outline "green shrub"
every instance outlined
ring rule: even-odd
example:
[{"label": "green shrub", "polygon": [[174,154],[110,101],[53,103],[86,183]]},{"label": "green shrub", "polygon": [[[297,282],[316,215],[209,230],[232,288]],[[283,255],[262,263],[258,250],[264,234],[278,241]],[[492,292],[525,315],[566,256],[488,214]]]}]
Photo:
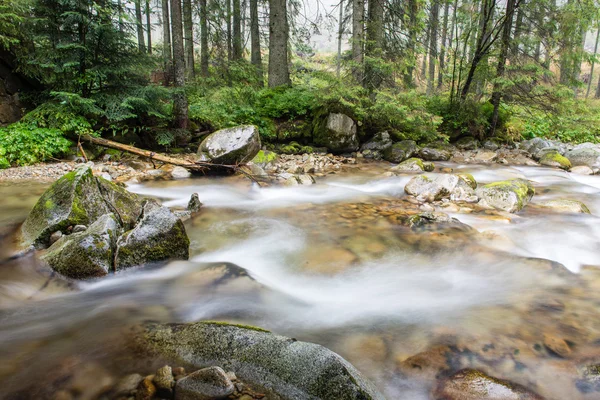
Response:
[{"label": "green shrub", "polygon": [[63,137],[63,133],[59,129],[39,127],[31,124],[20,122],[0,129],[0,161],[0,166],[5,168],[7,164],[22,166],[44,161],[59,156],[68,152],[71,142]]}]

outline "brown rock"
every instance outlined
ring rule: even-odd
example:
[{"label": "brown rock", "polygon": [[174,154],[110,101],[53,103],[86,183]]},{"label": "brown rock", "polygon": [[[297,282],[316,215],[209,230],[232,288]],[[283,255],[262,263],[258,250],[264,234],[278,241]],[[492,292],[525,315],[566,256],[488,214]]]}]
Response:
[{"label": "brown rock", "polygon": [[569,346],[564,339],[558,337],[550,334],[544,334],[544,346],[553,353],[561,357],[565,358],[571,355],[572,352]]},{"label": "brown rock", "polygon": [[138,386],[136,395],[135,400],[151,400],[157,392],[157,389],[153,382],[154,375],[149,375],[142,380]]},{"label": "brown rock", "polygon": [[418,377],[424,379],[434,379],[440,372],[449,370],[450,368],[449,361],[453,353],[449,346],[441,345],[431,347],[431,348],[425,351],[412,356],[402,361],[397,364],[398,370],[409,377]]},{"label": "brown rock", "polygon": [[125,396],[130,395],[137,388],[140,382],[145,378],[139,374],[135,373],[126,376],[120,380],[114,388],[114,392],[116,396],[122,395]]},{"label": "brown rock", "polygon": [[172,397],[173,393],[173,389],[175,382],[173,375],[172,367],[165,365],[157,370],[153,380],[153,382],[157,388],[157,392],[159,396],[168,398]]}]

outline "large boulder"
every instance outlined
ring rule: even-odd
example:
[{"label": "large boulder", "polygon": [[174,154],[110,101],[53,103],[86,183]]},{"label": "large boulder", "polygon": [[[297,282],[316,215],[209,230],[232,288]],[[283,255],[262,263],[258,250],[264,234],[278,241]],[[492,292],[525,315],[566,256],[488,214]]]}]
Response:
[{"label": "large boulder", "polygon": [[183,222],[168,208],[160,205],[154,201],[149,200],[144,203],[142,214],[139,221],[133,229],[126,232],[118,239],[115,257],[115,271],[138,265],[159,261],[189,259],[189,242]]},{"label": "large boulder", "polygon": [[416,158],[410,158],[404,161],[399,164],[391,168],[390,171],[395,172],[420,172],[425,171],[425,166],[424,162],[420,159]]},{"label": "large boulder", "polygon": [[316,128],[313,137],[314,143],[320,146],[327,147],[331,152],[338,153],[352,152],[359,149],[359,142],[357,134],[357,127],[355,121],[347,115],[339,113],[330,113],[327,118],[324,124]]},{"label": "large boulder", "polygon": [[535,190],[529,181],[524,179],[516,179],[514,180],[494,182],[478,188],[477,194],[480,199],[480,204],[512,213],[522,210],[529,202],[535,193]]},{"label": "large boulder", "polygon": [[572,166],[586,166],[592,169],[596,172],[600,167],[600,149],[591,144],[584,144],[577,146],[571,150],[565,153],[565,157],[568,158]]},{"label": "large boulder", "polygon": [[120,225],[115,215],[111,213],[101,217],[84,231],[63,236],[47,249],[41,258],[51,266],[57,272],[67,277],[75,279],[85,279],[105,276],[112,270],[115,245],[121,230]]},{"label": "large boulder", "polygon": [[539,160],[540,164],[542,165],[559,168],[563,169],[568,171],[571,167],[571,163],[568,158],[563,156],[556,150],[550,150],[552,151],[547,151],[543,154]]},{"label": "large boulder", "polygon": [[412,157],[417,153],[417,146],[415,141],[409,140],[403,140],[394,144],[383,152],[384,160],[395,163],[399,163]]},{"label": "large boulder", "polygon": [[473,182],[468,179],[466,175],[440,174],[442,175],[419,175],[411,179],[405,186],[405,192],[410,195],[415,196],[419,202],[432,202],[441,200],[447,198],[454,201],[473,202],[478,201],[472,186]]},{"label": "large boulder", "polygon": [[198,155],[200,161],[208,161],[215,164],[232,165],[243,164],[253,159],[261,149],[261,145],[258,128],[252,125],[244,125],[220,130],[213,133],[206,137],[199,146]]},{"label": "large boulder", "polygon": [[277,335],[257,328],[210,322],[199,322],[190,324],[147,324],[135,337],[138,349],[145,354],[191,368],[202,368],[212,366],[220,366],[229,371],[233,371],[239,379],[264,391],[268,397],[287,399],[337,399],[358,400],[383,399],[382,395],[350,364],[340,356],[321,346]]},{"label": "large boulder", "polygon": [[432,399],[437,400],[543,400],[543,398],[537,394],[520,385],[501,379],[491,377],[480,371],[471,369],[466,369],[457,372],[449,377],[441,381],[433,393]]},{"label": "large boulder", "polygon": [[128,191],[124,188],[106,180],[100,177],[96,177],[99,189],[108,207],[117,217],[120,223],[126,230],[130,229],[134,226],[142,212],[142,201],[140,197],[135,194]]},{"label": "large boulder", "polygon": [[378,133],[371,139],[363,144],[360,149],[363,154],[365,158],[381,159],[386,150],[392,147],[392,141],[388,132],[384,131]]},{"label": "large boulder", "polygon": [[89,166],[83,166],[66,174],[55,182],[40,198],[31,211],[22,226],[22,237],[25,245],[33,244],[37,247],[43,247],[48,244],[50,235],[57,231],[65,231],[69,226],[82,225],[88,226],[94,222],[101,216],[114,211],[107,204],[101,193],[98,182],[94,177]]},{"label": "large boulder", "polygon": [[424,160],[431,161],[448,161],[452,157],[452,153],[449,149],[427,146],[420,149],[419,154],[420,158]]}]

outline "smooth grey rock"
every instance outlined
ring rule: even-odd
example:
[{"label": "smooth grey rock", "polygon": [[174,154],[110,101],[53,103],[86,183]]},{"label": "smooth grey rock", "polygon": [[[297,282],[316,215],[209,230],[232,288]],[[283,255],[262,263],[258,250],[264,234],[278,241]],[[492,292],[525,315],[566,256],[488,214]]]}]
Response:
[{"label": "smooth grey rock", "polygon": [[442,175],[435,175],[431,176],[427,175],[419,175],[412,178],[405,186],[405,192],[416,197],[419,202],[431,202],[439,200],[443,198],[448,198],[458,183],[459,179],[458,176],[449,174],[444,174]]},{"label": "smooth grey rock", "polygon": [[232,165],[243,164],[253,159],[261,149],[261,145],[258,128],[252,125],[244,125],[231,128],[223,129],[215,132],[206,137],[202,142],[199,147],[198,153],[200,160],[207,161],[217,164]]},{"label": "smooth grey rock", "polygon": [[151,356],[163,358],[177,364],[199,368],[210,366],[220,366],[228,371],[233,371],[239,379],[266,392],[269,397],[288,399],[329,399],[362,400],[383,399],[382,395],[350,364],[340,356],[321,346],[277,335],[257,328],[232,325],[219,322],[199,322],[188,324],[147,324],[134,337],[137,347]]},{"label": "smooth grey rock", "polygon": [[526,206],[536,192],[530,182],[524,179],[514,179],[516,180],[501,181],[488,184],[478,188],[476,193],[480,199],[480,204],[512,213],[520,211]]},{"label": "smooth grey rock", "polygon": [[37,247],[43,247],[49,243],[49,238],[52,233],[58,231],[66,231],[67,227],[80,224],[89,225],[105,214],[112,212],[107,205],[101,194],[96,180],[93,175],[90,167],[86,165],[67,173],[46,190],[35,205],[22,226],[22,238],[26,246],[33,244]]},{"label": "smooth grey rock", "polygon": [[361,152],[365,152],[367,150],[379,152],[379,154],[385,151],[393,145],[392,141],[388,132],[384,131],[378,133],[374,135],[374,137],[365,143],[360,148]]},{"label": "smooth grey rock", "polygon": [[53,244],[63,236],[63,233],[60,231],[56,231],[50,235],[49,244],[51,245]]},{"label": "smooth grey rock", "polygon": [[494,141],[492,140],[486,140],[483,144],[483,148],[489,150],[494,151],[499,149],[499,145]]},{"label": "smooth grey rock", "polygon": [[395,143],[384,152],[384,160],[395,163],[399,163],[412,157],[417,153],[417,146],[415,141],[409,140],[405,140]]},{"label": "smooth grey rock", "polygon": [[442,149],[431,147],[424,147],[419,151],[419,155],[423,160],[430,161],[448,161],[452,157],[452,153],[446,149]]},{"label": "smooth grey rock", "polygon": [[353,119],[344,114],[338,113],[330,113],[327,118],[323,126],[316,129],[313,136],[315,144],[326,147],[332,152],[337,153],[352,152],[358,150],[359,144],[357,133],[357,126]]},{"label": "smooth grey rock", "polygon": [[186,179],[190,177],[192,175],[190,171],[183,167],[179,166],[175,166],[171,171],[171,177],[174,179]]},{"label": "smooth grey rock", "polygon": [[565,153],[565,157],[568,158],[572,166],[586,166],[596,171],[600,168],[600,149],[595,147],[587,146],[580,145]]},{"label": "smooth grey rock", "polygon": [[62,237],[46,250],[41,259],[46,262],[57,272],[67,277],[75,279],[84,279],[105,276],[112,270],[115,245],[121,229],[115,216],[111,213],[101,217],[86,230]]},{"label": "smooth grey rock", "polygon": [[169,208],[162,206],[151,200],[144,203],[142,215],[136,226],[119,237],[115,257],[115,267],[117,271],[130,267],[152,262],[171,260],[187,260],[189,256],[189,241],[183,223]]},{"label": "smooth grey rock", "polygon": [[216,366],[200,369],[177,381],[175,393],[175,400],[209,400],[225,398],[230,395],[235,391],[235,387],[223,369]]},{"label": "smooth grey rock", "polygon": [[83,232],[88,228],[84,225],[75,225],[72,230],[72,233],[76,233]]},{"label": "smooth grey rock", "polygon": [[456,147],[462,150],[477,150],[480,146],[480,144],[478,140],[473,137],[463,137],[456,142]]}]

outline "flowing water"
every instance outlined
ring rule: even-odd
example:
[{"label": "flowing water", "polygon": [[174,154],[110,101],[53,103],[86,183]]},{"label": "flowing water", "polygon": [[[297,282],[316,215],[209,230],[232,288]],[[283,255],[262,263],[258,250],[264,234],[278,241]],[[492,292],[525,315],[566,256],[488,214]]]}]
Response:
[{"label": "flowing water", "polygon": [[[192,244],[190,261],[148,267],[77,285],[56,280],[31,256],[5,262],[0,271],[0,379],[5,393],[15,393],[57,371],[66,362],[98,362],[117,375],[128,372],[112,358],[121,351],[120,332],[124,326],[148,319],[167,321],[227,320],[255,325],[302,340],[319,343],[339,353],[375,382],[388,399],[414,400],[427,399],[435,379],[427,373],[446,363],[434,349],[446,348],[456,354],[452,368],[474,367],[524,385],[551,399],[599,399],[600,392],[581,377],[581,367],[600,362],[600,223],[600,176],[579,176],[548,168],[445,165],[459,172],[470,172],[480,184],[523,176],[535,183],[536,195],[526,210],[516,215],[451,207],[440,209],[478,231],[459,229],[413,231],[398,222],[398,216],[418,212],[418,205],[409,202],[403,190],[411,175],[389,178],[382,176],[388,164],[362,164],[350,171],[318,179],[316,185],[262,188],[237,178],[199,178],[180,181],[160,181],[129,187],[134,192],[158,199],[170,207],[184,207],[192,193],[197,192],[205,208],[185,225]],[[41,184],[0,185],[0,223],[6,233],[25,216],[45,187]],[[583,201],[593,214],[559,214],[539,207],[535,204],[556,197]],[[544,336],[564,339],[569,354],[556,355]],[[249,278],[230,265],[211,269],[207,263],[232,263],[246,270]],[[409,363],[404,360],[424,351]]]}]

